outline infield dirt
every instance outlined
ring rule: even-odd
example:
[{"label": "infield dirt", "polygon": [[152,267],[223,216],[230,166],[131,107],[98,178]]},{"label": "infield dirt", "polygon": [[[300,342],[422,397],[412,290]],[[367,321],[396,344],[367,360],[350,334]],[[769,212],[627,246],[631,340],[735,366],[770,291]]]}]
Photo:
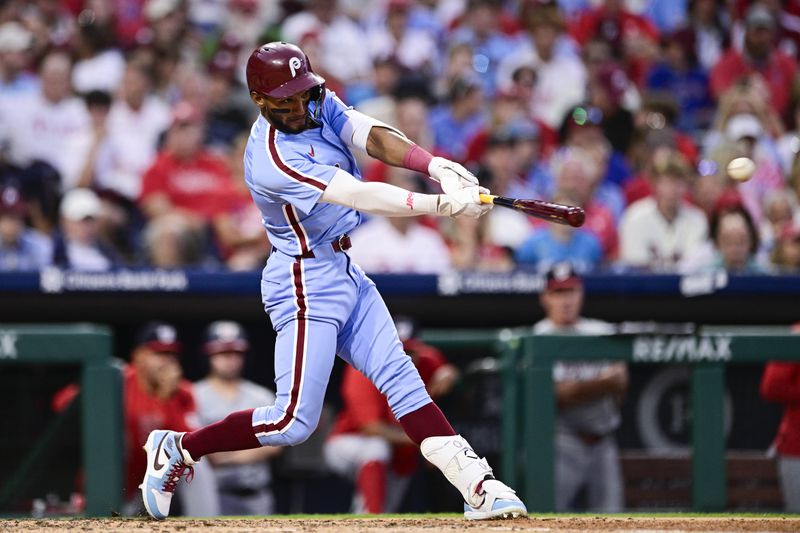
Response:
[{"label": "infield dirt", "polygon": [[371,518],[325,519],[303,518],[217,519],[172,519],[162,522],[145,519],[21,519],[0,520],[0,532],[53,533],[57,531],[133,533],[148,531],[163,533],[227,532],[236,533],[254,532],[265,533],[431,533],[468,531],[473,532],[587,532],[645,532],[649,533],[682,531],[693,532],[800,532],[800,518],[702,517],[683,518],[663,517],[587,517],[539,517],[487,522],[469,522],[459,518],[434,517],[430,518]]}]

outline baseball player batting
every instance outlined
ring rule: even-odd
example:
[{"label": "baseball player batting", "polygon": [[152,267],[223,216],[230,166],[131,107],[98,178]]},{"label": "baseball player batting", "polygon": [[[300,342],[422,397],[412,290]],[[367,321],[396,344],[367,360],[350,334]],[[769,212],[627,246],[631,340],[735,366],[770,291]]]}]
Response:
[{"label": "baseball player batting", "polygon": [[[478,218],[492,207],[481,203],[479,194],[489,192],[479,186],[476,178],[457,163],[429,154],[395,129],[346,106],[324,86],[325,80],[313,71],[305,54],[295,45],[274,41],[255,50],[248,59],[246,76],[251,98],[261,113],[252,128],[244,159],[246,181],[260,212],[273,249],[261,276],[262,300],[276,332],[275,364],[276,404],[232,413],[221,421],[192,432],[153,431],[145,442],[148,466],[141,488],[146,509],[153,518],[166,518],[174,490],[182,475],[192,475],[192,467],[204,454],[269,446],[296,445],[306,440],[317,426],[328,382],[336,354],[362,373],[384,394],[396,418],[427,460],[441,470],[465,499],[465,518],[477,520],[526,515],[527,509],[512,489],[496,479],[486,460],[479,457],[464,438],[457,434],[431,398],[410,358],[404,352],[390,315],[374,284],[345,252],[351,245],[347,234],[360,224],[363,213],[388,216],[434,215]],[[352,150],[360,150],[385,163],[424,173],[440,183],[444,194],[421,194],[383,183],[363,183]]]}]

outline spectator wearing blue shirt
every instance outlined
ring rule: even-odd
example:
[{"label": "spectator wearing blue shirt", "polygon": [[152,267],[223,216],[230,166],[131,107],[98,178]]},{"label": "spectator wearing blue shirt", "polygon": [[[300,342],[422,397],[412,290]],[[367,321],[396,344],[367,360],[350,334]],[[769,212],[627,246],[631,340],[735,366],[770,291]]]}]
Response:
[{"label": "spectator wearing blue shirt", "polygon": [[473,137],[485,127],[487,120],[485,112],[485,98],[480,82],[477,78],[468,77],[456,80],[451,87],[448,96],[449,104],[432,109],[430,116],[430,124],[434,139],[434,148],[437,154],[458,161],[463,161],[466,155],[469,142]]},{"label": "spectator wearing blue shirt", "polygon": [[[562,262],[570,262],[579,272],[587,272],[593,270],[601,263],[603,255],[601,244],[595,235],[585,230],[557,224],[546,224],[541,226],[528,237],[515,252],[515,259],[520,266],[529,265],[533,266],[539,271],[545,271],[553,265]],[[559,192],[554,201],[569,205],[577,205],[576,201],[568,195]]]},{"label": "spectator wearing blue shirt", "polygon": [[25,223],[26,207],[20,193],[19,189],[11,185],[7,185],[0,190],[0,271],[33,271],[38,270],[49,264],[52,254],[52,246],[48,237],[27,227]]},{"label": "spectator wearing blue shirt", "polygon": [[514,52],[518,43],[513,39],[505,35],[499,30],[501,10],[501,2],[497,0],[469,0],[466,12],[463,19],[465,23],[453,32],[450,38],[452,43],[467,43],[473,48],[473,69],[480,76],[485,90],[489,96],[494,96],[497,69],[500,62]]},{"label": "spectator wearing blue shirt", "polygon": [[715,110],[715,106],[709,90],[709,79],[707,74],[698,63],[695,51],[695,33],[688,29],[676,31],[662,40],[662,60],[653,67],[647,76],[646,85],[649,90],[669,95],[674,98],[681,111],[675,126],[680,130],[687,133],[693,133],[700,129],[707,129],[710,125]]}]

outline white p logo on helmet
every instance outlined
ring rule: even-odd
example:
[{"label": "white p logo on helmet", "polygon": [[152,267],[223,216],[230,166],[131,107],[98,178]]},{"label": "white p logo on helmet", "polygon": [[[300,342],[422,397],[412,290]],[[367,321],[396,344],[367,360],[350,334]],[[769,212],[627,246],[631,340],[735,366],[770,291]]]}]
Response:
[{"label": "white p logo on helmet", "polygon": [[302,61],[298,58],[296,57],[292,57],[289,61],[289,66],[291,73],[293,79],[296,75],[297,68],[298,69],[300,69],[302,65]]}]

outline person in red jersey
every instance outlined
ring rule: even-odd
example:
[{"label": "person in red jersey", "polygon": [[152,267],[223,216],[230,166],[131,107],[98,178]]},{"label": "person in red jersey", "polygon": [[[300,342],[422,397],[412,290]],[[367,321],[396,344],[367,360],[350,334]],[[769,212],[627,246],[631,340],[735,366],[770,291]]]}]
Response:
[{"label": "person in red jersey", "polygon": [[[760,386],[761,395],[764,400],[785,405],[781,422],[774,443],[778,456],[778,462],[785,507],[786,512],[796,513],[800,512],[800,363],[792,362],[770,362],[766,365]],[[794,333],[800,333],[800,322],[793,327]]]}]

